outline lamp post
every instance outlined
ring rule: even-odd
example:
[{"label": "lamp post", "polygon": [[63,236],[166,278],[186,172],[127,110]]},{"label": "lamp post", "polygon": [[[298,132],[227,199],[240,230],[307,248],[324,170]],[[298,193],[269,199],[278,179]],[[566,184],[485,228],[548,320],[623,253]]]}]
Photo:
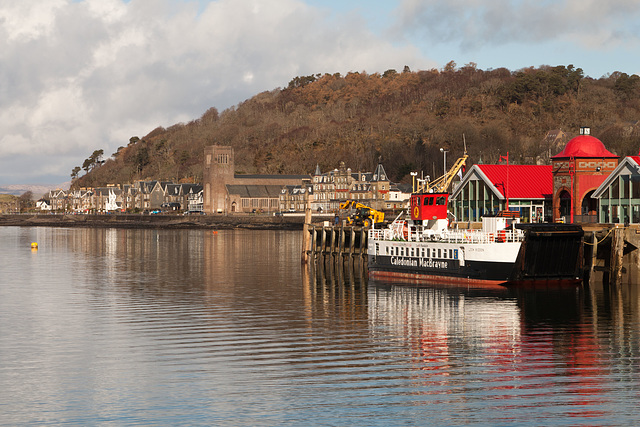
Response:
[{"label": "lamp post", "polygon": [[410,174],[412,177],[412,192],[415,193],[416,191],[415,184],[417,173],[418,172],[410,172]]},{"label": "lamp post", "polygon": [[448,151],[443,148],[440,148],[440,152],[444,153],[443,154],[443,174],[444,176],[447,172],[446,167],[446,155]]}]

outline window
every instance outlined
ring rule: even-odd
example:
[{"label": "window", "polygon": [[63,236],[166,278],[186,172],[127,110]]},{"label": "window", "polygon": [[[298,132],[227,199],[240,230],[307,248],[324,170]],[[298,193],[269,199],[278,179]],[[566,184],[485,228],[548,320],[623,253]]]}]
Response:
[{"label": "window", "polygon": [[629,198],[630,194],[630,175],[623,175],[621,176],[622,182],[622,198],[627,199]]},{"label": "window", "polygon": [[447,199],[443,196],[436,198],[436,205],[445,205],[445,200]]}]

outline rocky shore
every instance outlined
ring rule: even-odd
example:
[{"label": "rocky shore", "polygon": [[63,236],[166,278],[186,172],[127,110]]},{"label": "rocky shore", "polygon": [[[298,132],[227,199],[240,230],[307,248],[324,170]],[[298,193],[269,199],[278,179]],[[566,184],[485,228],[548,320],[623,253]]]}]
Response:
[{"label": "rocky shore", "polygon": [[16,226],[73,227],[133,228],[176,229],[233,229],[237,228],[256,229],[301,230],[304,222],[304,216],[239,215],[230,216],[214,215],[196,215],[190,216],[163,214],[159,215],[125,214],[87,215],[59,214],[20,214],[18,215],[0,215],[0,226]]}]

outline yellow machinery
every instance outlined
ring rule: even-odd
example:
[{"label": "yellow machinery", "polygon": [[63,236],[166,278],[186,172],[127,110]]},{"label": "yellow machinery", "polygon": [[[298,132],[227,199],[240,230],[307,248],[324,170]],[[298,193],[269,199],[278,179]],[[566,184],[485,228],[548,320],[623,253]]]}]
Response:
[{"label": "yellow machinery", "polygon": [[348,224],[352,225],[368,227],[375,223],[380,223],[384,222],[384,213],[371,208],[353,200],[349,200],[340,204],[340,210],[354,210],[347,218]]},{"label": "yellow machinery", "polygon": [[418,183],[417,193],[446,193],[451,183],[458,172],[465,164],[468,157],[465,149],[464,155],[455,162],[451,169],[442,176],[432,181],[425,181],[419,180]]}]

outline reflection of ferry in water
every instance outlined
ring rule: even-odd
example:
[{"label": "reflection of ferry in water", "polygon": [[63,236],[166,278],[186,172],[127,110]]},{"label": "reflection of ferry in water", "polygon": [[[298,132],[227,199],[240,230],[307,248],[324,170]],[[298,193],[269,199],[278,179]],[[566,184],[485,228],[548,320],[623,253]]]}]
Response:
[{"label": "reflection of ferry in water", "polygon": [[[411,287],[378,285],[369,287],[367,291],[369,320],[373,325],[385,324],[400,336],[405,337],[414,345],[423,357],[427,355],[445,357],[455,357],[475,347],[478,351],[487,346],[491,346],[494,350],[500,347],[513,349],[517,347],[522,329],[521,312],[511,290],[504,288],[488,291],[477,289],[458,288],[454,286],[441,286]],[[465,350],[452,348],[457,343],[464,342]]]},{"label": "reflection of ferry in water", "polygon": [[521,285],[534,284],[557,285],[576,284],[581,281],[582,267],[582,228],[571,225],[521,225],[518,218],[506,216],[484,217],[481,230],[449,229],[447,215],[448,192],[436,193],[413,193],[411,200],[411,219],[396,219],[387,228],[370,230],[368,237],[368,265],[371,278],[395,278],[422,281],[429,283],[454,283],[472,285]]}]

